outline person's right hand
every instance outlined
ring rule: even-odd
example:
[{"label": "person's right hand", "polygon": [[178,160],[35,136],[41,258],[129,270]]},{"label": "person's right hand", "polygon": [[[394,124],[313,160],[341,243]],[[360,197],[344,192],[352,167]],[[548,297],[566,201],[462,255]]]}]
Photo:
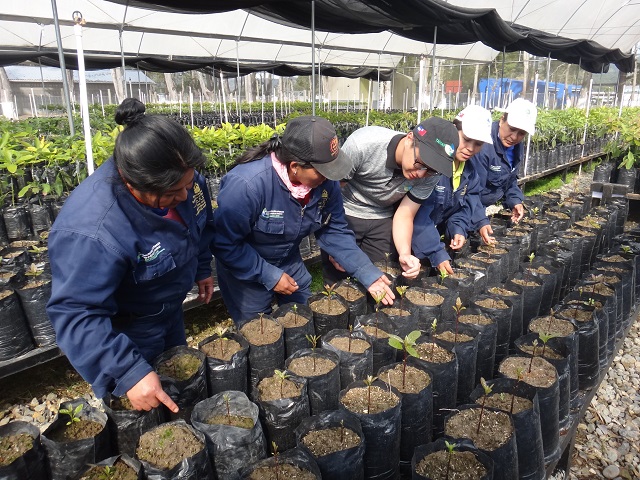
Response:
[{"label": "person's right hand", "polygon": [[440,272],[444,271],[448,274],[452,274],[454,273],[449,261],[447,260],[438,265],[437,268]]},{"label": "person's right hand", "polygon": [[284,271],[278,282],[275,286],[274,289],[275,292],[280,294],[289,295],[293,293],[298,290],[298,286],[295,280],[290,276],[286,273]]},{"label": "person's right hand", "polygon": [[330,255],[328,256],[329,260],[335,269],[340,272],[346,272],[344,268]]},{"label": "person's right hand", "polygon": [[134,409],[148,411],[153,408],[158,407],[161,403],[168,407],[173,413],[177,413],[179,409],[178,407],[163,389],[158,375],[154,372],[150,372],[131,388],[126,394],[131,402]]},{"label": "person's right hand", "polygon": [[416,257],[412,255],[399,255],[399,262],[403,270],[404,270],[402,274],[405,277],[409,279],[415,279],[420,272],[420,260]]}]

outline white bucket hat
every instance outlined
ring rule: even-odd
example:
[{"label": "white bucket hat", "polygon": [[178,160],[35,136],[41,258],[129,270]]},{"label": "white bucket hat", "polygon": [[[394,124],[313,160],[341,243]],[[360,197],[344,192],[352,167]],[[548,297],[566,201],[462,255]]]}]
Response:
[{"label": "white bucket hat", "polygon": [[478,105],[469,105],[460,112],[458,114],[455,119],[461,121],[462,131],[465,136],[471,139],[481,141],[487,143],[492,144],[491,130],[492,120],[490,112],[486,109]]},{"label": "white bucket hat", "polygon": [[526,131],[527,133],[531,135],[535,134],[535,125],[537,117],[537,107],[531,102],[522,98],[517,98],[510,103],[506,110],[508,115],[507,122],[511,127]]}]

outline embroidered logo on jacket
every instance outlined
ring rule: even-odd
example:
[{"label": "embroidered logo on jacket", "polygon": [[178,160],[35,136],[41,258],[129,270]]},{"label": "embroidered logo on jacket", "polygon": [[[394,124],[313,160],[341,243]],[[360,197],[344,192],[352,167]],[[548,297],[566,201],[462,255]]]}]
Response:
[{"label": "embroidered logo on jacket", "polygon": [[439,185],[437,185],[433,188],[437,191],[435,192],[441,193],[445,191],[445,186]]},{"label": "embroidered logo on jacket", "polygon": [[266,208],[264,208],[260,215],[263,219],[267,220],[270,219],[282,219],[284,214],[284,211],[278,210],[266,210]]},{"label": "embroidered logo on jacket", "polygon": [[501,166],[499,165],[490,165],[489,167],[491,171],[500,172],[501,170]]},{"label": "embroidered logo on jacket", "polygon": [[138,253],[137,259],[138,263],[143,262],[147,263],[151,262],[157,258],[161,253],[165,251],[165,249],[161,247],[161,243],[159,242],[153,246],[149,252],[145,253]]},{"label": "embroidered logo on jacket", "polygon": [[196,216],[200,214],[200,212],[206,208],[206,201],[203,193],[198,183],[194,183],[193,190],[193,200],[192,200],[195,211]]}]

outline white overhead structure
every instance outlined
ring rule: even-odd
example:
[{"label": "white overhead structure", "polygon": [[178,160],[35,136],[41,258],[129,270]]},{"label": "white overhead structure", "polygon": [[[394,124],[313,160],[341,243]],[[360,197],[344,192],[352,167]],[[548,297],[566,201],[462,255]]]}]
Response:
[{"label": "white overhead structure", "polygon": [[640,1],[636,0],[448,0],[448,3],[461,7],[476,8],[495,8],[503,20],[543,31],[553,35],[557,35],[575,39],[583,39],[592,40],[608,48],[618,48],[624,52],[629,52],[640,40]]},{"label": "white overhead structure", "polygon": [[[79,10],[87,22],[82,31],[85,54],[120,54],[120,31],[124,19],[122,34],[122,49],[125,55],[150,55],[205,58],[307,65],[311,64],[311,36],[309,30],[289,27],[272,22],[240,10],[215,14],[184,14],[153,11],[116,4],[100,0],[57,0],[63,48],[72,52],[74,45],[72,13]],[[432,44],[411,40],[389,32],[365,34],[341,34],[316,31],[317,60],[323,65],[338,66],[362,66],[388,68],[394,68],[404,55],[430,55],[434,49]],[[27,49],[57,49],[50,0],[26,0],[22,2],[5,1],[0,12],[0,48]],[[438,57],[484,62],[491,60],[499,53],[482,43],[467,45],[437,45]]]}]

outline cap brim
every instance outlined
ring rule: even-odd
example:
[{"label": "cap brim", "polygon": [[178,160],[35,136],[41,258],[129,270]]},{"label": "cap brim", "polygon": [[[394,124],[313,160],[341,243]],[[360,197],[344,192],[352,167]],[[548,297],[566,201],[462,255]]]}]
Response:
[{"label": "cap brim", "polygon": [[[466,131],[464,122],[462,125],[462,131],[465,136],[473,140],[481,141],[485,143],[493,144],[493,140],[492,140],[490,131],[475,131],[474,124],[470,129],[468,126]],[[482,130],[481,128],[477,130]]]},{"label": "cap brim", "polygon": [[521,118],[518,114],[514,113],[510,113],[507,118],[507,122],[511,127],[519,129],[524,131],[531,135],[535,135],[535,123],[531,123],[528,118],[526,119]]},{"label": "cap brim", "polygon": [[451,178],[453,174],[453,159],[442,155],[427,143],[418,140],[418,144],[421,161],[431,168],[435,170],[449,178]]},{"label": "cap brim", "polygon": [[330,180],[338,181],[347,178],[352,168],[351,158],[341,151],[340,151],[337,157],[333,161],[326,163],[310,162],[311,164],[321,175]]}]

